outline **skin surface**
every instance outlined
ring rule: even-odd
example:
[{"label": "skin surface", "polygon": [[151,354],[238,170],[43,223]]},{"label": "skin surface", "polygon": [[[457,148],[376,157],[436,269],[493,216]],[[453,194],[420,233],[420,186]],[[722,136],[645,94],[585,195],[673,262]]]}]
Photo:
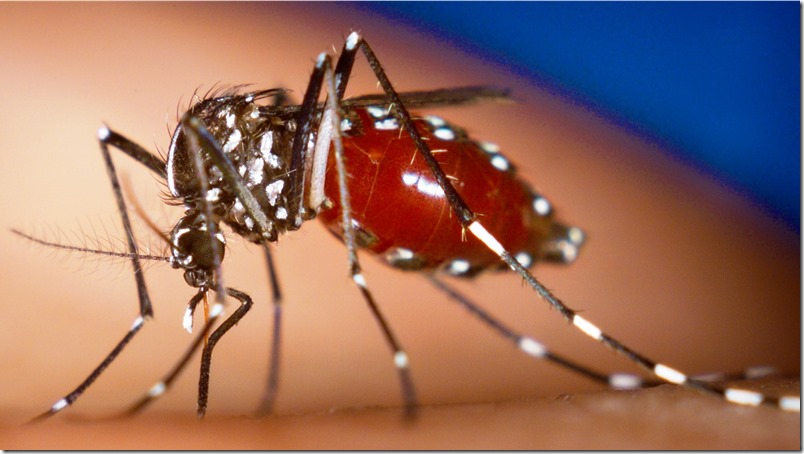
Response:
[{"label": "skin surface", "polygon": [[[317,54],[339,46],[352,28],[366,36],[400,91],[482,83],[512,88],[517,103],[433,110],[482,140],[495,141],[533,186],[552,201],[561,219],[584,229],[589,240],[573,266],[537,266],[533,272],[566,303],[618,339],[648,356],[692,374],[772,365],[797,378],[800,366],[800,237],[739,194],[667,156],[656,146],[571,102],[446,45],[341,5],[310,4],[230,5],[66,5],[0,4],[1,101],[0,208],[2,224],[65,242],[123,249],[124,240],[95,136],[101,121],[149,149],[165,150],[177,116],[188,104],[196,87],[202,93],[215,84],[255,83],[255,88],[288,87],[298,102]],[[312,224],[282,239],[274,251],[285,296],[285,324],[278,416],[259,420],[251,417],[265,382],[270,320],[269,288],[260,250],[230,236],[223,279],[254,297],[255,308],[219,345],[214,356],[208,419],[195,421],[197,360],[169,394],[134,419],[86,421],[121,411],[163,374],[191,341],[180,322],[192,293],[176,271],[163,264],[149,264],[145,275],[157,313],[123,354],[75,406],[42,425],[21,426],[79,383],[123,335],[137,314],[136,292],[128,263],[42,249],[10,233],[0,234],[0,282],[5,294],[0,332],[0,445],[7,449],[286,448],[524,448],[800,449],[800,416],[765,408],[742,408],[668,385],[648,391],[616,392],[525,356],[415,275],[391,270],[367,255],[361,255],[368,283],[408,353],[421,404],[420,418],[410,425],[401,419],[399,387],[387,346],[347,273],[345,249],[320,225]],[[500,319],[560,352],[603,371],[634,371],[630,365],[571,328],[512,275],[486,275],[459,286]],[[123,154],[114,154],[129,200],[136,198],[156,224],[168,231],[183,210],[162,203],[163,185]],[[376,93],[375,80],[360,57],[346,94]],[[798,394],[798,380],[778,379],[749,384],[768,392]],[[164,246],[135,215],[137,238],[158,253]]]}]

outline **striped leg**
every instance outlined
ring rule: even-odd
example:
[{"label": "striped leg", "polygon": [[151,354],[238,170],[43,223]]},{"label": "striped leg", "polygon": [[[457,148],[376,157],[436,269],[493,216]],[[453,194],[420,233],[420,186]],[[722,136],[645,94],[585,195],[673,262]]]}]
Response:
[{"label": "striped leg", "polygon": [[800,411],[800,396],[771,397],[757,392],[733,388],[722,388],[698,379],[691,378],[682,372],[667,365],[650,360],[602,331],[599,327],[582,317],[558,299],[525,268],[476,220],[471,220],[466,225],[469,231],[480,240],[513,270],[518,274],[546,301],[559,312],[562,316],[585,334],[627,358],[642,368],[650,372],[663,381],[680,385],[718,396],[732,403],[750,406],[757,406],[763,403],[778,407],[783,410],[796,412]]},{"label": "striped leg", "polygon": [[[172,369],[152,386],[149,389],[145,394],[120,415],[122,416],[130,416],[140,412],[167,392],[175,380],[185,368],[194,353],[198,351],[201,346],[214,325],[223,312],[219,302],[215,305],[210,312],[210,316],[202,331],[198,333],[195,339]],[[192,318],[194,310],[197,305],[206,295],[208,290],[199,288],[199,292],[190,300],[184,322],[184,327],[190,332],[192,328]]]},{"label": "striped leg", "polygon": [[[343,238],[348,250],[349,271],[353,281],[358,287],[363,297],[380,327],[391,350],[400,381],[406,417],[410,418],[415,415],[416,405],[416,393],[410,374],[408,357],[376,303],[368,287],[360,266],[357,254],[357,247],[353,228],[349,193],[346,180],[348,173],[344,161],[344,155],[340,126],[340,116],[338,104],[345,88],[345,82],[348,78],[348,70],[342,69],[346,67],[351,68],[351,64],[344,66],[344,61],[354,56],[354,50],[342,53],[338,62],[337,70],[333,72],[330,57],[325,53],[320,55],[316,67],[316,71],[322,70],[328,94],[327,100],[322,117],[318,141],[312,161],[326,163],[326,159],[320,159],[328,152],[330,140],[334,146],[342,215]],[[313,175],[310,192],[314,196],[323,193],[323,172],[315,172],[316,164],[313,164]]]},{"label": "striped leg", "polygon": [[446,294],[451,299],[464,307],[471,313],[500,335],[509,340],[524,353],[534,358],[546,360],[584,376],[594,381],[606,384],[615,389],[633,389],[649,385],[653,385],[657,383],[644,383],[641,377],[632,374],[622,373],[616,373],[607,375],[593,370],[552,352],[542,343],[530,337],[516,332],[481,308],[468,298],[429,272],[426,276],[431,284]]},{"label": "striped leg", "polygon": [[114,360],[142,327],[144,320],[143,316],[138,316],[135,320],[127,334],[123,338],[114,348],[83,382],[71,392],[59,400],[47,411],[34,418],[30,422],[40,422],[55,414],[73,404],[83,393],[100,375]]},{"label": "striped leg", "polygon": [[139,162],[160,175],[164,175],[164,164],[160,159],[143,149],[133,142],[103,126],[98,130],[98,140],[126,236],[129,257],[131,261],[138,291],[139,313],[128,332],[123,338],[82,383],[70,393],[52,405],[49,410],[36,417],[32,421],[41,421],[71,405],[101,374],[114,360],[138,332],[146,319],[153,316],[153,310],[144,279],[139,252],[128,215],[128,212],[118,177],[108,148],[109,144],[130,155]]},{"label": "striped leg", "polygon": [[637,365],[653,374],[661,380],[716,395],[730,402],[743,405],[756,406],[762,403],[773,405],[787,411],[800,411],[800,396],[787,396],[780,398],[766,396],[756,392],[731,388],[721,388],[702,381],[690,378],[685,374],[669,366],[649,359],[608,335],[591,322],[580,316],[558,299],[505,249],[499,242],[477,219],[476,215],[459,195],[439,166],[430,149],[413,124],[409,112],[405,108],[376,56],[367,43],[356,33],[352,33],[347,39],[342,58],[346,55],[353,61],[356,48],[362,50],[385,93],[396,117],[414,142],[422,157],[428,165],[461,225],[482,242],[515,272],[522,277],[537,294],[561,314],[563,318],[585,334],[624,356]]}]

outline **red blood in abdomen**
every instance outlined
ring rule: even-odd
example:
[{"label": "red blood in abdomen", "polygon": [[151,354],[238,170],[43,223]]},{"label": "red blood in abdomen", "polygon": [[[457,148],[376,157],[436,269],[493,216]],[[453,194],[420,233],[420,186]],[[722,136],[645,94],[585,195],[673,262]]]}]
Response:
[{"label": "red blood in abdomen", "polygon": [[[410,137],[400,129],[378,130],[373,127],[374,119],[363,109],[355,109],[362,123],[362,133],[344,137],[344,148],[353,217],[361,228],[371,233],[378,240],[368,248],[375,253],[382,253],[392,248],[405,248],[425,259],[424,267],[433,267],[455,259],[466,259],[475,267],[483,267],[500,262],[498,258],[468,232],[464,234],[443,193]],[[527,186],[516,178],[513,171],[500,171],[492,165],[488,154],[472,141],[459,135],[455,140],[442,140],[433,135],[431,126],[423,120],[415,120],[418,129],[430,147],[441,167],[463,199],[476,214],[479,221],[510,251],[530,250],[537,246],[549,227],[551,221],[534,215],[532,207],[532,195]],[[340,236],[341,210],[334,153],[330,154],[324,191],[334,206],[318,215],[330,230]]]}]

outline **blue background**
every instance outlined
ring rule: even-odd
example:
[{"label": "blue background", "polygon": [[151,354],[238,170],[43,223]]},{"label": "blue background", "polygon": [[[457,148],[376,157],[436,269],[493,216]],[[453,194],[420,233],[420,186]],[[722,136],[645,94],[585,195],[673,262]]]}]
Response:
[{"label": "blue background", "polygon": [[424,3],[363,3],[355,5],[449,41],[488,60],[505,65],[521,75],[579,101],[612,120],[664,146],[677,157],[701,169],[755,200],[769,213],[800,231],[801,132],[800,93],[800,5],[795,2],[768,3],[694,2],[670,3]]}]

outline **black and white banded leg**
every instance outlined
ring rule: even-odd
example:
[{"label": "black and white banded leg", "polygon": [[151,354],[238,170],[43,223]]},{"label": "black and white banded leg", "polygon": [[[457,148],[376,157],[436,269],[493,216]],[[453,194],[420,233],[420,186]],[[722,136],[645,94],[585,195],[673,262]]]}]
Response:
[{"label": "black and white banded leg", "polygon": [[[125,411],[120,416],[127,416],[139,413],[167,392],[173,383],[184,370],[192,357],[201,347],[219,318],[223,313],[223,305],[216,304],[210,311],[207,322],[188,348],[172,368],[141,397]],[[273,306],[274,304],[273,332],[271,340],[271,353],[267,386],[257,415],[272,414],[278,388],[281,318],[281,293],[272,257],[269,248],[265,244],[264,249],[272,292]],[[184,317],[183,326],[188,332],[192,332],[194,310],[197,305],[206,295],[208,290],[200,289],[198,293],[191,299]]]},{"label": "black and white banded leg", "polygon": [[424,274],[431,284],[439,290],[445,293],[449,298],[462,306],[502,337],[509,340],[521,351],[531,357],[551,362],[597,382],[605,384],[614,389],[633,389],[656,385],[658,382],[644,382],[642,378],[636,375],[627,373],[618,373],[606,374],[596,371],[551,351],[546,345],[531,337],[518,333],[480,307],[470,299],[431,273]]},{"label": "black and white banded leg", "polygon": [[[319,130],[318,139],[312,159],[312,176],[310,195],[314,207],[318,206],[318,196],[323,200],[324,175],[323,168],[326,164],[326,154],[331,140],[334,149],[341,207],[343,236],[347,249],[350,276],[359,289],[379,325],[392,352],[394,362],[400,381],[406,418],[414,417],[416,409],[416,393],[410,373],[408,356],[391,329],[369,289],[359,263],[349,193],[347,184],[348,172],[344,159],[343,143],[340,128],[341,118],[339,105],[353,59],[345,66],[344,61],[350,61],[349,53],[343,52],[339,59],[336,71],[333,71],[330,56],[324,53],[319,56],[314,77],[319,71],[322,73],[328,94]],[[354,41],[347,41],[346,49],[350,44]]]},{"label": "black and white banded leg", "polygon": [[[120,415],[123,416],[129,416],[140,412],[168,391],[173,383],[184,369],[195,352],[197,352],[209,334],[211,330],[219,318],[223,313],[223,306],[219,303],[215,303],[209,312],[209,317],[202,330],[198,333],[190,346],[185,352],[176,364],[139,399]],[[184,317],[183,323],[184,327],[188,332],[192,331],[194,311],[199,302],[206,298],[208,293],[208,289],[200,289],[190,301]]]},{"label": "black and white banded leg", "polygon": [[139,314],[134,320],[129,330],[113,349],[79,386],[52,405],[50,409],[33,419],[32,422],[44,420],[74,403],[83,393],[103,372],[115,359],[141,329],[145,320],[153,316],[153,310],[143,275],[143,271],[140,261],[140,255],[129,217],[119,180],[108,148],[109,145],[119,149],[163,177],[165,173],[164,162],[135,143],[103,126],[98,131],[99,144],[126,236],[127,246],[137,286],[139,306]]},{"label": "black and white banded leg", "polygon": [[[475,214],[460,196],[438,164],[430,149],[417,130],[408,111],[404,106],[372,49],[357,33],[353,32],[347,39],[338,65],[339,73],[345,75],[338,81],[344,85],[358,48],[362,51],[387,96],[388,103],[399,122],[414,142],[418,151],[431,170],[435,179],[443,190],[453,212],[463,227],[483,243],[526,282],[538,295],[560,313],[562,317],[583,333],[629,359],[630,361],[664,381],[715,395],[735,404],[754,406],[765,404],[776,406],[783,410],[796,412],[800,411],[800,396],[771,397],[754,391],[732,388],[721,388],[706,382],[692,378],[680,371],[667,365],[649,359],[608,335],[593,323],[579,315],[556,297],[539,281],[484,227]],[[340,83],[337,90],[342,91]],[[341,63],[345,65],[341,71]]]}]

